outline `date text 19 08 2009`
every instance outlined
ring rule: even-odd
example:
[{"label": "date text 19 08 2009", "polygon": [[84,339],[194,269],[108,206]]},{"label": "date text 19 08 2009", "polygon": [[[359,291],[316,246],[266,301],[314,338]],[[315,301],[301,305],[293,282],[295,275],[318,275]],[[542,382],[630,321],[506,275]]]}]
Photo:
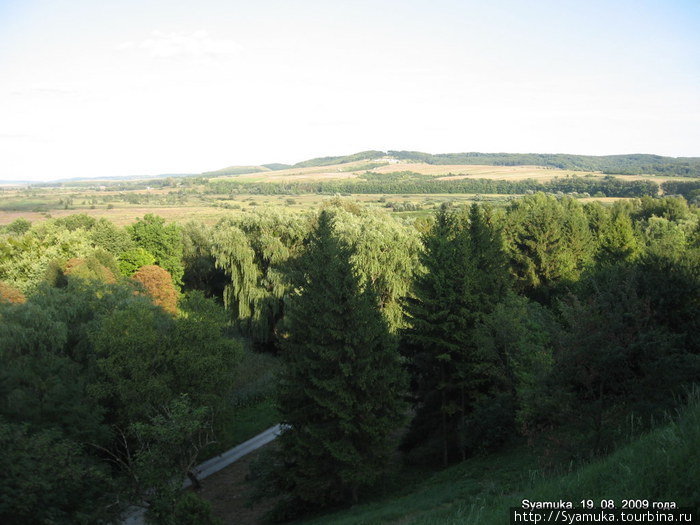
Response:
[{"label": "date text 19 08 2009", "polygon": [[676,502],[670,501],[651,501],[644,499],[622,499],[619,503],[612,499],[604,499],[596,501],[589,499],[580,500],[576,505],[571,501],[562,500],[554,501],[534,501],[525,499],[521,501],[521,508],[534,510],[543,509],[572,509],[576,508],[589,509],[639,509],[643,510],[650,509],[673,510],[678,508]]}]

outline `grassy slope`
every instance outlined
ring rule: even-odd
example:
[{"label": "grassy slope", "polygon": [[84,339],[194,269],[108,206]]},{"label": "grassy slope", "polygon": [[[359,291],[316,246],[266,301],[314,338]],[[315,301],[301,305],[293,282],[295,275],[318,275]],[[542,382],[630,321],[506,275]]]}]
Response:
[{"label": "grassy slope", "polygon": [[502,524],[508,522],[508,507],[519,505],[521,500],[546,501],[570,500],[576,505],[582,499],[593,499],[598,506],[601,499],[614,499],[619,506],[621,499],[646,499],[650,501],[674,501],[683,506],[700,506],[700,403],[696,402],[678,420],[652,431],[608,456],[565,474],[547,477],[540,473],[535,459],[524,449],[505,452],[487,457],[472,459],[435,474],[403,495],[316,518],[307,523],[346,524],[399,523],[404,524]]}]

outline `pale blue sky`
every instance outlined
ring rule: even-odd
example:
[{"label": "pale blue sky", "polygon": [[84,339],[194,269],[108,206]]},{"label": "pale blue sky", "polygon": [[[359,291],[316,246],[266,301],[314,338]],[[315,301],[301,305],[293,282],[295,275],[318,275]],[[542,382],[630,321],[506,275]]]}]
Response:
[{"label": "pale blue sky", "polygon": [[461,151],[554,152],[601,154],[642,152],[678,156],[700,156],[700,1],[524,1],[272,1],[190,1],[0,0],[0,180],[197,172],[238,164],[299,161],[310,157],[351,153],[365,149],[412,149],[436,153]]}]

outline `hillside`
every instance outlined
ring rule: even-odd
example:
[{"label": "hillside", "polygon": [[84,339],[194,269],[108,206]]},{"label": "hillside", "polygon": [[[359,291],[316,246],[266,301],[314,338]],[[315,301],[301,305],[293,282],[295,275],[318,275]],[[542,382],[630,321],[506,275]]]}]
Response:
[{"label": "hillside", "polygon": [[620,175],[659,175],[683,177],[700,177],[700,157],[677,158],[646,154],[635,154],[600,156],[595,156],[564,154],[545,154],[481,153],[477,152],[433,154],[414,151],[399,151],[391,150],[387,152],[371,150],[344,156],[321,157],[299,162],[291,166],[283,164],[266,164],[262,166],[233,166],[219,170],[201,174],[208,176],[238,175],[280,170],[293,172],[300,168],[324,168],[328,170],[343,170],[353,163],[357,164],[361,161],[384,164],[407,164],[411,166],[433,166],[432,174],[457,174],[469,172],[465,167],[522,167],[535,170],[550,169]]},{"label": "hillside", "polygon": [[534,501],[557,501],[561,499],[579,502],[583,499],[592,499],[596,504],[603,499],[614,499],[618,504],[623,499],[675,502],[680,506],[700,507],[700,403],[695,401],[678,420],[667,424],[637,439],[610,455],[568,473],[546,477],[538,467],[536,459],[523,447],[491,456],[471,459],[440,472],[395,496],[303,522],[308,524],[349,525],[388,523],[415,524],[475,524],[492,525],[507,523],[508,507],[519,506],[523,499]]},{"label": "hillside", "polygon": [[646,154],[632,154],[601,156],[562,154],[539,154],[535,153],[523,154],[501,153],[457,153],[433,154],[411,151],[389,151],[388,155],[401,160],[424,162],[428,164],[489,165],[516,166],[531,165],[579,171],[597,171],[607,174],[633,175],[638,174],[671,175],[693,177],[700,176],[700,157],[668,157]]}]

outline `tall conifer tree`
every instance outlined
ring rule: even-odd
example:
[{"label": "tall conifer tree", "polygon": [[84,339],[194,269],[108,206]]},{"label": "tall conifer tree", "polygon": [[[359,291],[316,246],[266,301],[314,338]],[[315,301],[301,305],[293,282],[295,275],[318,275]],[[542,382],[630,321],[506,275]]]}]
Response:
[{"label": "tall conifer tree", "polygon": [[283,345],[284,370],[280,381],[279,406],[285,430],[280,438],[280,467],[277,480],[286,496],[282,505],[297,512],[316,506],[323,506],[357,500],[360,489],[373,483],[381,475],[391,451],[391,436],[401,422],[404,409],[402,398],[405,388],[404,373],[396,347],[377,305],[376,297],[370,288],[361,289],[358,277],[350,263],[351,251],[334,236],[331,214],[324,211],[310,237],[307,249],[301,261],[302,276],[290,301],[287,317],[288,329]]},{"label": "tall conifer tree", "polygon": [[497,303],[502,301],[510,287],[511,280],[500,234],[493,224],[492,212],[474,205],[467,214],[459,214],[444,207],[438,212],[434,226],[424,237],[425,251],[422,261],[425,271],[414,283],[413,296],[406,302],[410,328],[404,331],[405,351],[412,363],[413,385],[417,412],[403,447],[408,450],[427,445],[426,455],[439,454],[445,464],[457,453],[464,458],[464,420],[476,402],[489,392],[491,367],[474,341],[474,329],[481,317],[491,312]]}]

